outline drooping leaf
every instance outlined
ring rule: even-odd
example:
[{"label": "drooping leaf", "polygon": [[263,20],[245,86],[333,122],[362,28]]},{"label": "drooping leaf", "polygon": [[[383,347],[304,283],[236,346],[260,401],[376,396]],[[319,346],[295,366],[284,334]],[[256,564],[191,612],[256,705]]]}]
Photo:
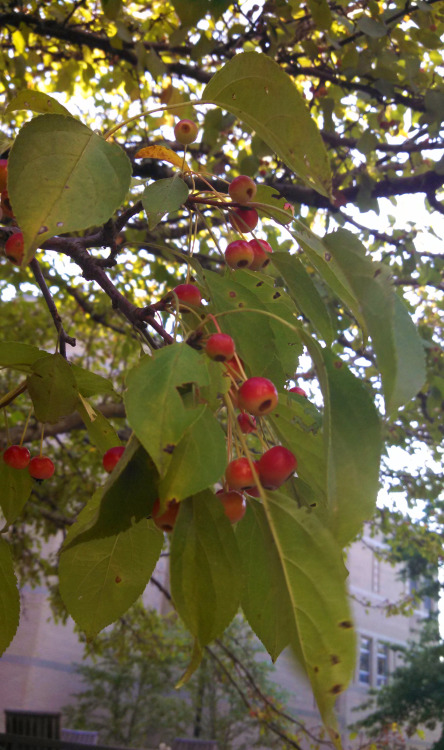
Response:
[{"label": "drooping leaf", "polygon": [[99,394],[108,395],[116,395],[112,384],[110,380],[102,376],[92,372],[75,364],[70,364],[71,369],[79,392],[86,398]]},{"label": "drooping leaf", "polygon": [[4,652],[11,642],[18,628],[20,615],[20,601],[10,548],[6,540],[0,537],[0,643],[0,655]]},{"label": "drooping leaf", "polygon": [[176,689],[179,689],[188,683],[188,682],[200,665],[202,661],[203,655],[202,649],[201,649],[197,640],[195,638],[193,646],[193,649],[188,667],[176,685]]},{"label": "drooping leaf", "polygon": [[212,102],[234,114],[243,122],[254,130],[276,153],[295,174],[323,195],[329,195],[331,191],[331,177],[326,151],[317,126],[310,116],[303,99],[287,74],[267,55],[254,52],[245,52],[236,55],[215,74],[205,88],[202,97],[205,101]]},{"label": "drooping leaf", "polygon": [[176,211],[183,205],[187,199],[189,193],[189,189],[185,182],[177,175],[171,178],[160,179],[152,183],[146,187],[142,195],[142,204],[149,220],[149,228],[152,229],[165,214]]},{"label": "drooping leaf", "polygon": [[341,360],[337,360],[328,349],[323,349],[309,336],[303,335],[306,345],[315,365],[324,398],[324,445],[327,468],[327,493],[329,509],[332,515],[331,531],[342,546],[353,540],[360,530],[364,521],[372,518],[376,505],[376,498],[379,487],[379,467],[381,451],[381,427],[377,411],[370,394],[361,381],[356,378]]},{"label": "drooping leaf", "polygon": [[12,147],[8,162],[8,191],[17,222],[23,232],[25,249],[24,265],[32,258],[37,247],[54,235],[83,229],[106,222],[123,201],[129,188],[131,177],[131,163],[122,149],[115,144],[110,143],[74,118],[55,114],[45,114],[33,119],[22,127]]},{"label": "drooping leaf", "polygon": [[141,149],[136,153],[134,158],[150,158],[165,161],[179,168],[184,171],[189,171],[189,168],[184,161],[183,157],[178,155],[175,151],[166,147],[158,145],[152,145]]},{"label": "drooping leaf", "polygon": [[220,500],[209,490],[182,502],[173,532],[171,543],[171,592],[175,606],[179,614],[201,647],[207,644],[222,633],[234,617],[239,607],[241,588],[240,563],[238,548],[232,526],[226,517]]},{"label": "drooping leaf", "polygon": [[371,337],[381,375],[387,412],[393,412],[416,395],[424,383],[426,375],[424,350],[416,330],[403,304],[394,292],[389,269],[381,264],[374,263],[366,255],[365,248],[356,236],[342,229],[324,237],[324,243],[341,268],[358,300],[367,329]]},{"label": "drooping leaf", "polygon": [[180,500],[200,492],[216,482],[223,476],[227,463],[227,454],[226,437],[218,421],[207,407],[195,422],[191,424],[177,446],[173,451],[171,461],[166,474],[159,484],[159,497],[165,501],[172,499]]},{"label": "drooping leaf", "polygon": [[209,377],[205,358],[185,343],[179,343],[156,351],[152,357],[148,356],[143,357],[137,367],[130,371],[127,380],[127,390],[124,397],[128,421],[134,432],[156,465],[161,476],[165,475],[175,449],[186,431],[205,409],[205,405],[198,405],[194,408],[186,407],[177,388],[186,384],[209,385]]},{"label": "drooping leaf", "polygon": [[96,410],[90,405],[86,405],[83,400],[79,400],[77,409],[84,423],[91,441],[103,455],[110,448],[121,445],[119,437],[110,422],[106,419],[102,413]]},{"label": "drooping leaf", "polygon": [[28,344],[17,342],[0,342],[0,367],[4,367],[28,373],[32,371],[32,365],[39,359],[47,353],[34,346]]},{"label": "drooping leaf", "polygon": [[331,343],[333,339],[333,328],[330,316],[321,296],[302,263],[297,256],[282,252],[272,253],[271,261],[283,277],[289,293],[297,306],[306,318],[310,321],[317,332],[326,343]]},{"label": "drooping leaf", "polygon": [[1,458],[0,461],[0,506],[7,523],[11,524],[20,516],[21,512],[31,493],[33,481],[28,471],[24,470],[15,469],[6,464]]},{"label": "drooping leaf", "polygon": [[35,416],[41,422],[55,423],[64,416],[75,411],[78,401],[78,397],[75,379],[70,366],[62,356],[58,354],[47,354],[36,360],[32,366],[32,374],[27,378],[28,390],[33,403]]},{"label": "drooping leaf", "polygon": [[26,89],[18,93],[9,103],[5,110],[6,113],[21,110],[32,110],[33,112],[58,114],[71,117],[71,113],[55,99],[47,94],[36,90]]}]

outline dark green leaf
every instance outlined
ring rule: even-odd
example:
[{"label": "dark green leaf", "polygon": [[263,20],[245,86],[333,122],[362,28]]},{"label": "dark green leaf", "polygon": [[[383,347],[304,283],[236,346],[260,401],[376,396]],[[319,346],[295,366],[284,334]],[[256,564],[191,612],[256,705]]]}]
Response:
[{"label": "dark green leaf", "polygon": [[32,478],[27,470],[19,469],[15,469],[9,466],[0,458],[0,506],[7,523],[10,525],[20,516],[21,512],[31,493],[32,487]]},{"label": "dark green leaf", "polygon": [[39,359],[47,353],[31,345],[17,342],[2,342],[0,345],[0,367],[4,367],[28,373],[32,371],[32,365]]},{"label": "dark green leaf", "polygon": [[70,366],[61,354],[46,354],[32,364],[32,375],[27,378],[28,391],[33,402],[35,416],[39,421],[53,423],[76,410],[78,398],[76,383]]},{"label": "dark green leaf", "polygon": [[0,602],[0,655],[4,652],[11,642],[17,630],[19,624],[20,608],[20,601],[10,548],[8,544],[4,539],[0,538],[0,589],[1,593]]},{"label": "dark green leaf", "polygon": [[9,103],[5,110],[6,113],[21,110],[31,110],[40,113],[52,113],[66,116],[70,116],[70,112],[54,98],[42,92],[35,90],[27,89],[18,93]]},{"label": "dark green leaf", "polygon": [[108,395],[116,395],[112,384],[110,380],[72,363],[70,366],[74,376],[78,391],[86,398],[99,394]]}]

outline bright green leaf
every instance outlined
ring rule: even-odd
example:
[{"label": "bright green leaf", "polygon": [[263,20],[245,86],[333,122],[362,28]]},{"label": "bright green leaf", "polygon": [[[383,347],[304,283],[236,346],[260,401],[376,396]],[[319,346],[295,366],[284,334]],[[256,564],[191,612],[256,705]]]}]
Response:
[{"label": "bright green leaf", "polygon": [[47,353],[31,345],[18,342],[2,342],[0,345],[0,367],[4,367],[28,373],[31,372],[32,366],[36,361]]},{"label": "bright green leaf", "polygon": [[73,118],[55,114],[46,114],[33,119],[22,127],[12,147],[8,162],[8,191],[17,221],[24,235],[25,251],[24,264],[32,258],[37,247],[54,235],[83,229],[106,222],[123,201],[129,188],[131,177],[131,163],[122,149],[115,144],[108,142],[81,123]]},{"label": "bright green leaf", "polygon": [[20,516],[21,512],[31,493],[33,481],[28,471],[26,470],[15,469],[6,464],[1,458],[0,461],[0,506],[7,523],[11,524]]},{"label": "bright green leaf", "polygon": [[189,189],[185,182],[179,177],[175,177],[157,180],[146,187],[142,196],[142,204],[145,210],[148,215],[164,214],[176,211],[184,204],[188,197],[189,193]]},{"label": "bright green leaf", "polygon": [[220,500],[211,492],[207,491],[185,501],[181,505],[172,536],[171,545],[171,593],[177,611],[191,632],[196,638],[200,646],[204,646],[223,633],[238,610],[241,590],[240,562],[238,549],[232,526],[226,517]]},{"label": "bright green leaf", "polygon": [[102,414],[89,405],[87,409],[81,400],[80,400],[77,406],[77,410],[82,418],[88,433],[91,443],[97,447],[99,451],[103,454],[110,448],[121,445],[121,442],[115,430],[109,421]]},{"label": "bright green leaf", "polygon": [[279,223],[285,225],[290,223],[293,219],[293,213],[291,208],[283,208],[289,205],[287,199],[281,197],[277,191],[267,185],[258,184],[254,199],[254,203],[265,204],[267,208],[265,211],[263,208],[260,209],[263,214],[272,218]]},{"label": "bright green leaf", "polygon": [[332,15],[327,0],[307,0],[308,6],[316,26],[321,29],[330,29],[332,22]]},{"label": "bright green leaf", "polygon": [[0,647],[0,655],[4,652],[11,642],[17,630],[19,624],[20,608],[20,601],[10,548],[8,544],[4,539],[0,538]]},{"label": "bright green leaf", "polygon": [[233,113],[244,123],[253,129],[276,153],[295,174],[323,195],[329,195],[331,191],[331,176],[326,151],[318,129],[307,109],[303,99],[289,76],[267,55],[254,52],[245,52],[236,55],[214,75],[204,90],[202,97],[205,101],[209,101]]},{"label": "bright green leaf", "polygon": [[40,91],[27,89],[18,93],[9,103],[5,110],[6,113],[21,110],[32,110],[33,112],[59,114],[59,115],[70,116],[70,112],[54,98]]},{"label": "bright green leaf", "polygon": [[75,380],[70,365],[59,353],[53,355],[47,354],[35,361],[32,367],[32,374],[27,378],[28,391],[33,402],[35,416],[38,421],[53,423],[76,410],[78,397]]},{"label": "bright green leaf", "polygon": [[70,365],[79,392],[86,398],[99,394],[104,395],[116,395],[112,384],[110,380],[79,366],[79,365],[72,364]]}]

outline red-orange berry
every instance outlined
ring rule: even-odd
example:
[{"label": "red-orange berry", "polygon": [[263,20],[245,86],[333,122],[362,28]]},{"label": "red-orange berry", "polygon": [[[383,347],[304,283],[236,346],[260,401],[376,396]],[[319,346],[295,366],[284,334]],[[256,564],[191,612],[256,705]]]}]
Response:
[{"label": "red-orange berry", "polygon": [[231,523],[235,523],[241,520],[245,514],[246,510],[246,501],[244,497],[240,492],[233,490],[225,491],[222,489],[215,492],[223,504],[225,515],[227,516]]},{"label": "red-orange berry", "polygon": [[225,474],[226,481],[230,489],[243,490],[255,485],[255,479],[250,465],[246,457],[240,457],[242,458],[235,459],[228,464]]},{"label": "red-orange berry", "polygon": [[252,208],[235,208],[230,211],[230,221],[234,229],[242,233],[247,233],[253,230],[256,226],[259,218],[256,210]]},{"label": "red-orange berry", "polygon": [[292,452],[283,446],[275,446],[263,454],[257,463],[258,471],[262,485],[268,489],[275,489],[282,485],[286,481],[287,481],[297,468],[297,462],[296,458]]},{"label": "red-orange berry", "polygon": [[270,262],[269,254],[273,252],[270,245],[267,241],[254,239],[247,242],[253,251],[254,257],[252,262],[249,267],[252,270],[256,271],[265,268]]},{"label": "red-orange berry", "polygon": [[0,193],[7,189],[7,166],[8,162],[7,159],[0,159]]},{"label": "red-orange berry", "polygon": [[254,259],[254,253],[248,242],[245,240],[237,240],[229,243],[225,251],[225,258],[227,265],[234,269],[245,268],[250,267]]},{"label": "red-orange berry", "polygon": [[233,179],[229,186],[228,191],[231,198],[234,202],[242,204],[247,204],[254,199],[257,190],[255,182],[249,177],[245,175],[241,175]]},{"label": "red-orange berry", "polygon": [[20,266],[23,259],[24,253],[24,242],[23,235],[20,231],[10,235],[5,244],[5,254],[8,259],[14,264]]},{"label": "red-orange berry", "polygon": [[254,417],[243,412],[237,416],[237,420],[240,428],[243,433],[248,434],[254,432],[257,428],[256,421]]},{"label": "red-orange berry", "polygon": [[175,499],[168,501],[166,509],[163,513],[159,514],[160,510],[160,503],[159,499],[156,499],[153,506],[152,515],[155,525],[163,531],[169,533],[173,530],[179,510],[180,504]]},{"label": "red-orange berry", "polygon": [[124,452],[125,448],[124,446],[114,446],[106,451],[102,459],[103,468],[109,473],[111,473],[120,459]]},{"label": "red-orange berry", "polygon": [[210,336],[207,341],[205,349],[208,356],[216,361],[224,362],[233,358],[235,351],[235,343],[230,335],[222,333],[217,333]]},{"label": "red-orange berry", "polygon": [[29,450],[25,446],[17,445],[11,445],[5,450],[3,455],[3,459],[5,463],[13,468],[18,469],[23,469],[27,467],[30,462],[30,458],[31,458]]},{"label": "red-orange berry", "polygon": [[195,285],[191,284],[181,284],[174,288],[174,291],[180,301],[187,305],[200,306],[203,299],[199,290]]},{"label": "red-orange berry", "polygon": [[177,141],[183,145],[188,145],[192,143],[197,139],[198,131],[198,127],[195,122],[188,119],[182,119],[175,125],[174,132]]},{"label": "red-orange berry", "polygon": [[308,397],[306,391],[302,388],[298,386],[296,386],[289,389],[289,392],[295,393],[299,395],[307,398]]},{"label": "red-orange berry", "polygon": [[238,401],[240,408],[247,411],[256,416],[261,416],[269,413],[275,408],[278,402],[278,393],[276,388],[272,382],[266,378],[260,377],[252,377],[245,381],[238,390]]},{"label": "red-orange berry", "polygon": [[28,470],[30,474],[33,478],[41,480],[50,478],[54,473],[55,467],[52,461],[49,457],[43,455],[32,457],[28,465]]}]

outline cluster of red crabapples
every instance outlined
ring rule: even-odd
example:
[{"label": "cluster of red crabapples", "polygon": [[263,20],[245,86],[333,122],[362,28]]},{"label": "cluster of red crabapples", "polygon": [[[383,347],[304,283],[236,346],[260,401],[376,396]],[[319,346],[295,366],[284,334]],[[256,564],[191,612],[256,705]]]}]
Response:
[{"label": "cluster of red crabapples", "polygon": [[23,445],[11,445],[3,452],[3,459],[6,464],[12,468],[21,470],[27,468],[31,476],[38,480],[48,479],[54,474],[55,468],[54,464],[49,457],[41,454],[37,456],[31,457],[30,451]]}]

